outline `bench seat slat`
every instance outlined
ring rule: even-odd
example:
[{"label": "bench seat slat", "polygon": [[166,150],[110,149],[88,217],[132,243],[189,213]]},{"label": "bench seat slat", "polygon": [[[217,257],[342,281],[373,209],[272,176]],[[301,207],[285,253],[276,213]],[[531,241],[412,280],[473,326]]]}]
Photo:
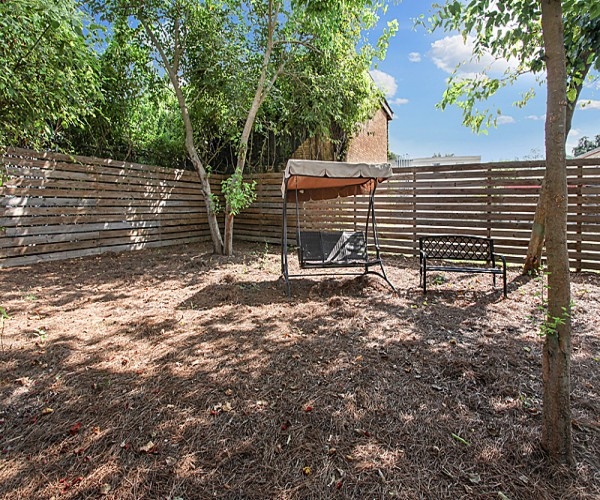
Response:
[{"label": "bench seat slat", "polygon": [[502,269],[498,268],[469,267],[463,267],[441,266],[432,266],[428,264],[426,269],[429,271],[440,271],[455,272],[476,273],[480,273],[487,274],[485,273],[496,274],[502,274]]}]

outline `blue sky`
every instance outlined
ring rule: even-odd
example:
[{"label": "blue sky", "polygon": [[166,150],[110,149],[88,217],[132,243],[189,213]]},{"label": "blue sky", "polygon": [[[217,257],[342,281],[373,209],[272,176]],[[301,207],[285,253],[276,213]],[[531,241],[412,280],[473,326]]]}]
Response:
[{"label": "blue sky", "polygon": [[[487,105],[482,103],[481,108],[501,109],[503,115],[497,127],[489,130],[487,135],[475,134],[462,125],[461,111],[454,107],[441,111],[435,108],[445,88],[445,82],[456,64],[469,57],[470,51],[456,34],[439,32],[431,35],[422,27],[415,29],[413,19],[430,11],[431,1],[405,0],[391,5],[381,20],[382,24],[396,18],[400,26],[396,36],[391,40],[386,59],[378,64],[372,73],[375,80],[384,91],[394,113],[394,120],[390,123],[389,134],[390,150],[398,154],[413,157],[427,157],[435,154],[480,155],[483,161],[497,161],[523,159],[544,154],[545,84],[540,85],[532,76],[523,77],[513,86],[503,90]],[[587,106],[575,112],[571,132],[567,141],[567,152],[569,155],[581,136],[592,138],[600,133],[600,82],[596,81],[585,86],[579,102],[587,101]],[[520,98],[522,93],[533,86],[537,95],[526,107],[519,109],[512,104]],[[476,72],[479,68],[472,63],[466,70]]]}]

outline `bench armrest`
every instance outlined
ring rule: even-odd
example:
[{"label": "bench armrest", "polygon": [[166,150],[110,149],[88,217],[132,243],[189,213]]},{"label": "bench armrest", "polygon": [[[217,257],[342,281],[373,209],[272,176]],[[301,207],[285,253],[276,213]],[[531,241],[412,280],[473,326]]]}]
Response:
[{"label": "bench armrest", "polygon": [[506,260],[504,256],[505,255],[502,255],[494,253],[494,255],[493,253],[495,259],[500,259],[504,268],[506,268]]}]

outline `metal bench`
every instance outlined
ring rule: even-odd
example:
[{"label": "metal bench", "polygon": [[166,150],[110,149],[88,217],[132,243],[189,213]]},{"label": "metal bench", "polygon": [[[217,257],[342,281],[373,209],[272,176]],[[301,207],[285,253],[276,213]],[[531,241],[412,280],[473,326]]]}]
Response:
[{"label": "metal bench", "polygon": [[[434,271],[473,273],[492,274],[494,287],[496,286],[496,275],[503,275],[503,295],[507,297],[506,263],[505,257],[494,253],[494,241],[490,238],[474,236],[452,235],[434,235],[432,236],[424,236],[419,238],[420,273],[420,284],[423,288],[423,293],[427,294],[427,271]],[[469,265],[474,262],[480,262],[479,266]],[[430,260],[439,261],[434,265],[430,264]],[[451,265],[446,261],[454,261]]]}]

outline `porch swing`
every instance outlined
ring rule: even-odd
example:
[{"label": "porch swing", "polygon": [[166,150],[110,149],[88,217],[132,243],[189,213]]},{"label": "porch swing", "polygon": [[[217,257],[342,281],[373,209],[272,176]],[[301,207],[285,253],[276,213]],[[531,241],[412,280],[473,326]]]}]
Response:
[{"label": "porch swing", "polygon": [[[394,287],[387,277],[381,257],[375,216],[374,197],[377,185],[392,176],[391,166],[387,163],[379,164],[332,162],[328,161],[288,160],[281,188],[283,200],[283,213],[281,259],[281,271],[286,285],[287,295],[291,295],[290,278],[305,276],[307,274],[290,274],[288,258],[288,203],[294,203],[296,212],[296,243],[298,254],[298,261],[300,269],[320,269],[328,271],[321,273],[310,273],[311,276],[375,274],[379,276],[395,291]],[[336,221],[326,221],[327,230],[303,230],[301,226],[300,207],[301,202],[333,199],[360,194],[369,195],[369,201],[364,230],[349,230],[348,226],[333,230]],[[362,268],[363,272],[340,272],[335,269]],[[369,251],[371,246],[374,251],[374,255]]]}]

